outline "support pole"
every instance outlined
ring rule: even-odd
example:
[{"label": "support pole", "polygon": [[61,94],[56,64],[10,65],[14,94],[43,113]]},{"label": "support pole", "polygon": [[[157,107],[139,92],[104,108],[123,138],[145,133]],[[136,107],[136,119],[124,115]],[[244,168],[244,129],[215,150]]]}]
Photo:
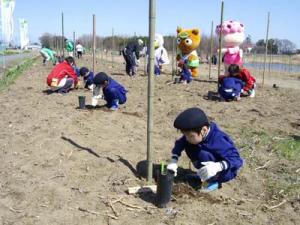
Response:
[{"label": "support pole", "polygon": [[114,52],[113,54],[114,48],[114,44],[115,46],[114,39],[114,28],[112,28],[112,46],[111,53],[111,57],[112,63],[111,61],[112,65],[112,70],[114,67]]},{"label": "support pole", "polygon": [[219,84],[219,80],[221,69],[222,53],[221,54],[222,44],[222,34],[223,18],[224,2],[225,1],[222,1],[221,6],[221,15],[220,24],[221,28],[219,38],[219,47],[218,62],[218,76],[217,89],[218,91]]},{"label": "support pole", "polygon": [[156,4],[156,0],[149,0],[149,64],[148,85],[148,100],[147,121],[147,181],[151,183],[152,177],[152,171],[153,167],[152,162],[152,146],[153,114],[153,108],[154,86],[154,50],[155,34]]},{"label": "support pole", "polygon": [[173,81],[175,76],[175,72],[176,56],[176,46],[175,48],[176,42],[176,37],[175,37],[173,38],[172,39],[172,79]]},{"label": "support pole", "polygon": [[146,47],[146,50],[144,53],[144,74],[146,77],[147,73],[147,60],[148,62],[147,57],[148,59],[147,54],[147,49],[146,45],[147,47],[147,42],[145,39],[145,42],[143,50],[145,50]]},{"label": "support pole", "polygon": [[267,26],[266,39],[265,55],[264,56],[264,66],[262,80],[262,87],[264,86],[264,82],[266,67],[267,53],[268,55],[267,51],[268,53],[268,38],[269,30],[270,16],[270,12],[268,12]]},{"label": "support pole", "polygon": [[211,79],[211,66],[212,62],[213,48],[213,43],[214,45],[213,41],[214,43],[213,36],[213,20],[211,23],[211,28],[210,43],[210,50],[209,65],[209,71],[208,78]]},{"label": "support pole", "polygon": [[64,46],[64,15],[62,11],[62,45],[61,48],[62,46],[63,59],[65,57]]},{"label": "support pole", "polygon": [[75,31],[73,31],[73,45],[74,43],[73,54],[74,58],[76,58],[76,46],[75,39],[76,41],[75,36]]},{"label": "support pole", "polygon": [[93,16],[93,50],[92,48],[93,54],[93,71],[95,74],[95,61],[96,45],[96,18],[94,14]]}]

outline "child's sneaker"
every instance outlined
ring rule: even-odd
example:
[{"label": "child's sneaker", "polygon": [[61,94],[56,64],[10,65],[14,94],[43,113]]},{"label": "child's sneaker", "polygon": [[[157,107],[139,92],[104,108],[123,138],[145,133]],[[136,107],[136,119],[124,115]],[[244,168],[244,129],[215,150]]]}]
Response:
[{"label": "child's sneaker", "polygon": [[117,111],[118,110],[118,106],[113,106],[108,109],[112,111]]},{"label": "child's sneaker", "polygon": [[250,93],[249,92],[249,97],[251,97],[251,98],[255,97],[255,90],[253,89],[249,91]]},{"label": "child's sneaker", "polygon": [[219,183],[217,182],[203,182],[202,185],[201,191],[204,192],[211,192],[217,190],[219,187]]}]

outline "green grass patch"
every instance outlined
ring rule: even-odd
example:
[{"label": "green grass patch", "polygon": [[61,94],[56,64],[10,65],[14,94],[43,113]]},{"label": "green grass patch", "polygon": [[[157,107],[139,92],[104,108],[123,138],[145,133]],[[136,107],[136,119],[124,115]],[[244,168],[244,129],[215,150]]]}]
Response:
[{"label": "green grass patch", "polygon": [[5,89],[14,82],[17,78],[18,77],[27,69],[32,66],[32,65],[37,59],[37,57],[29,59],[28,59],[23,62],[23,63],[12,68],[1,77],[0,82],[0,91],[4,90]]},{"label": "green grass patch", "polygon": [[0,54],[3,55],[3,54],[6,55],[10,55],[19,54],[19,50],[3,50],[5,51],[1,51]]},{"label": "green grass patch", "polygon": [[300,140],[297,138],[291,137],[291,138],[280,140],[275,141],[272,145],[272,147],[274,150],[285,158],[289,160],[300,160]]}]

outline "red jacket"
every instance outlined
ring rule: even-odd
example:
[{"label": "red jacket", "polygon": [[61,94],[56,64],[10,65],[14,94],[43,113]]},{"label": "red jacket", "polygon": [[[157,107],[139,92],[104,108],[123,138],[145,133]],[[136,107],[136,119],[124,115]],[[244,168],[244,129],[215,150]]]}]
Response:
[{"label": "red jacket", "polygon": [[240,70],[239,76],[237,76],[235,77],[240,79],[245,83],[243,89],[245,91],[250,91],[248,90],[253,89],[253,85],[256,81],[255,79],[250,73],[247,69],[244,68]]},{"label": "red jacket", "polygon": [[74,70],[71,65],[65,61],[55,66],[50,73],[47,78],[47,82],[48,86],[51,86],[52,78],[54,78],[58,79],[57,85],[64,77],[72,78],[74,81],[74,86],[76,86],[78,82],[78,80],[77,76],[74,71]]}]

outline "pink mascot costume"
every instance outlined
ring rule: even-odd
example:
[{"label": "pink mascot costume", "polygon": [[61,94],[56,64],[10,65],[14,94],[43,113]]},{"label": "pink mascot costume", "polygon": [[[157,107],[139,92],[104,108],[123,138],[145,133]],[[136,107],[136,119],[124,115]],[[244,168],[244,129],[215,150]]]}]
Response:
[{"label": "pink mascot costume", "polygon": [[[242,65],[243,50],[239,48],[239,45],[243,43],[244,39],[244,25],[238,21],[234,21],[230,20],[231,21],[224,21],[223,23],[222,30],[223,46],[221,51],[224,56],[225,75],[229,74],[228,73],[227,70],[230,64],[233,64]],[[221,27],[219,24],[216,28],[216,32],[219,36],[221,31]]]}]

